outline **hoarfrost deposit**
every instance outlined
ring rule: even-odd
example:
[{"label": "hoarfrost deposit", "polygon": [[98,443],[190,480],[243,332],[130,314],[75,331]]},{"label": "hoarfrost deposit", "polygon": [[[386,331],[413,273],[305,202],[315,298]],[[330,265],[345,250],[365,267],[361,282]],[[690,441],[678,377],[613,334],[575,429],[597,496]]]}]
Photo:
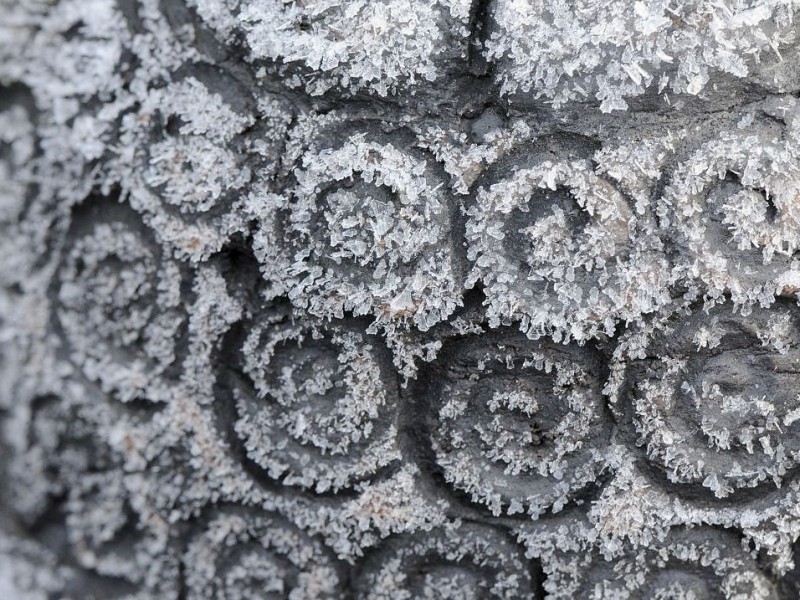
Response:
[{"label": "hoarfrost deposit", "polygon": [[793,1],[274,0],[0,0],[0,534],[0,598],[393,598],[789,599],[800,595],[800,80],[800,3]]}]

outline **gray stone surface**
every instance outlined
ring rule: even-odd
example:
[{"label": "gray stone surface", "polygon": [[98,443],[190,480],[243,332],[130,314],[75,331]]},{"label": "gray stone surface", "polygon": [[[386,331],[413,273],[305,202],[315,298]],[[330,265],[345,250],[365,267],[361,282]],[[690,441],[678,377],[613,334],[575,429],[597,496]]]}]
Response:
[{"label": "gray stone surface", "polygon": [[347,598],[788,599],[800,595],[800,259],[800,4],[795,0],[574,0],[0,0],[0,598],[143,599]]}]

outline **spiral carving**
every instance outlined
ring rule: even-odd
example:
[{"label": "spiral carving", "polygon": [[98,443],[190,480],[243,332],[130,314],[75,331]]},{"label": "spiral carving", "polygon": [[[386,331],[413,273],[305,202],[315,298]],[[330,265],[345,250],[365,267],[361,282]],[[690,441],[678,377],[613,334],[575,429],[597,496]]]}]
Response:
[{"label": "spiral carving", "polygon": [[334,599],[342,597],[341,582],[336,562],[322,545],[277,514],[252,510],[231,508],[219,510],[209,519],[204,529],[193,537],[183,558],[186,571],[185,580],[188,598],[217,598],[226,600],[255,599],[298,599],[305,598]]},{"label": "spiral carving", "polygon": [[[44,534],[62,540],[50,548],[62,560],[65,555],[84,571],[68,574],[77,587],[82,579],[93,577],[100,586],[109,585],[108,597],[135,597],[135,592],[169,598],[174,592],[175,564],[165,551],[167,539],[159,529],[163,524],[159,517],[151,513],[145,518],[140,515],[148,509],[130,491],[130,483],[123,468],[124,458],[102,433],[98,432],[98,424],[115,415],[118,429],[130,435],[129,423],[102,404],[97,403],[97,389],[92,386],[78,387],[73,383],[73,392],[63,396],[49,394],[32,398],[24,452],[17,455],[11,466],[16,493],[15,504],[19,513],[32,523],[47,519]],[[73,395],[75,391],[91,398],[95,404]]]},{"label": "spiral carving", "polygon": [[441,365],[428,377],[433,384],[431,400],[432,420],[430,436],[437,462],[450,485],[469,494],[474,501],[484,505],[496,515],[528,512],[534,519],[547,510],[556,512],[598,477],[603,468],[598,451],[607,443],[611,425],[604,411],[597,360],[588,349],[543,342],[533,342],[518,334],[501,337],[485,334],[477,338],[464,340],[441,356]]},{"label": "spiral carving", "polygon": [[[293,302],[319,316],[341,318],[346,310],[356,315],[372,315],[382,324],[409,323],[424,331],[452,313],[460,300],[460,287],[450,239],[450,204],[442,176],[423,154],[402,150],[399,141],[373,139],[365,134],[355,134],[330,147],[308,152],[302,158],[302,168],[297,174],[298,184],[292,191],[293,201],[284,236],[290,243],[288,254],[294,262],[290,266],[269,264],[263,255],[266,279],[287,280],[287,274],[295,276],[289,294]],[[262,232],[260,246],[267,246],[274,227],[269,214]]]},{"label": "spiral carving", "polygon": [[244,372],[250,383],[241,380],[235,390],[236,419],[233,426],[250,459],[272,478],[284,483],[313,489],[319,492],[337,491],[369,476],[399,458],[396,442],[397,381],[388,366],[386,352],[381,350],[380,341],[345,323],[326,324],[310,321],[303,323],[265,324],[251,326],[242,347]]},{"label": "spiral carving", "polygon": [[642,335],[632,333],[621,346],[633,354],[627,364],[616,367],[620,378],[612,377],[611,400],[620,419],[634,428],[650,462],[658,467],[672,482],[706,488],[719,498],[736,497],[737,491],[762,485],[777,486],[789,475],[800,458],[800,408],[797,372],[800,364],[800,349],[797,344],[800,317],[794,307],[782,303],[769,309],[755,309],[746,317],[733,311],[730,304],[720,305],[707,312],[699,310],[687,316],[677,315]]},{"label": "spiral carving", "polygon": [[161,383],[177,360],[176,339],[184,322],[180,288],[182,276],[178,264],[164,258],[145,229],[137,225],[136,217],[109,197],[91,201],[83,207],[81,216],[93,215],[96,219],[93,223],[81,220],[69,233],[58,276],[56,315],[67,342],[70,355],[89,379],[99,382],[105,391],[112,391],[124,402],[144,395],[151,400],[159,400],[165,392]]},{"label": "spiral carving", "polygon": [[[141,101],[139,111],[123,117],[121,136],[126,149],[121,167],[133,207],[144,214],[149,225],[182,256],[204,260],[222,247],[228,236],[244,227],[242,200],[256,173],[260,179],[270,179],[277,167],[277,154],[290,116],[282,104],[266,95],[256,108],[255,101],[242,94],[246,101],[225,101],[243,85],[227,73],[212,67],[199,65],[193,75],[178,78],[168,86],[150,91]],[[261,120],[256,127],[256,115]]]},{"label": "spiral carving", "polygon": [[427,532],[391,538],[361,566],[355,585],[357,599],[374,600],[388,598],[441,598],[445,599],[472,598],[535,598],[537,582],[520,551],[504,534],[483,526],[466,524],[459,527],[447,527]]},{"label": "spiral carving", "polygon": [[579,159],[554,161],[546,159],[531,167],[517,167],[508,177],[477,189],[475,204],[469,209],[466,230],[469,257],[473,265],[467,283],[482,282],[487,296],[487,315],[493,325],[519,320],[522,329],[532,337],[551,335],[557,340],[583,340],[603,333],[610,334],[621,318],[631,319],[653,310],[662,302],[665,284],[649,261],[649,255],[636,250],[636,218],[626,198],[608,182],[595,174],[589,161]]},{"label": "spiral carving", "polygon": [[660,207],[664,229],[669,228],[674,242],[687,251],[677,265],[688,285],[712,300],[721,301],[726,293],[738,304],[771,303],[775,294],[783,291],[795,293],[795,277],[785,278],[793,268],[794,256],[800,246],[800,215],[797,198],[800,193],[800,176],[797,171],[794,144],[782,139],[781,131],[774,127],[721,133],[718,138],[705,143],[677,168],[661,200]]}]

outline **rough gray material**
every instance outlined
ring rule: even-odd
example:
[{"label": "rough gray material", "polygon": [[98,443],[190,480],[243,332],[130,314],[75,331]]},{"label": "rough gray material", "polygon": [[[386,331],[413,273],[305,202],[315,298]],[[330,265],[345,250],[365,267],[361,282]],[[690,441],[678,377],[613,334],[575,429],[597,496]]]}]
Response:
[{"label": "rough gray material", "polygon": [[800,118],[800,3],[794,0],[575,0],[0,0],[0,598],[288,599],[339,598],[790,599],[800,595]]}]

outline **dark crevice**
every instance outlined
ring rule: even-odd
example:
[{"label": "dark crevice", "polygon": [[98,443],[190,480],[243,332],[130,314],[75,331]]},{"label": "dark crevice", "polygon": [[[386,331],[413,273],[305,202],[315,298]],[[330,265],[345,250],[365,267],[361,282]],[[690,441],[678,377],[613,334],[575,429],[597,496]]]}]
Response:
[{"label": "dark crevice", "polygon": [[469,28],[470,32],[469,38],[468,55],[468,62],[471,74],[477,77],[486,77],[490,72],[490,65],[484,55],[485,43],[488,39],[490,34],[490,26],[491,10],[494,4],[495,0],[474,0],[473,4],[470,11]]}]

